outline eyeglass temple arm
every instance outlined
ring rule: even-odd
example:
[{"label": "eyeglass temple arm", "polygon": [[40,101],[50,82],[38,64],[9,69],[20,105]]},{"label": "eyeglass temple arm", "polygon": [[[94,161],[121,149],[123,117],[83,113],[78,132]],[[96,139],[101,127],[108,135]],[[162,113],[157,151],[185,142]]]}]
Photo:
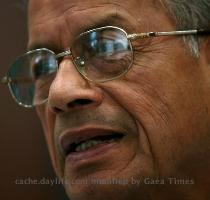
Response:
[{"label": "eyeglass temple arm", "polygon": [[126,37],[129,38],[127,39],[134,40],[142,38],[156,37],[161,36],[168,36],[185,35],[196,35],[194,34],[201,35],[210,35],[210,30],[207,30],[201,29],[199,30],[192,30],[178,31],[162,32],[154,32],[142,33],[138,33],[130,34]]}]

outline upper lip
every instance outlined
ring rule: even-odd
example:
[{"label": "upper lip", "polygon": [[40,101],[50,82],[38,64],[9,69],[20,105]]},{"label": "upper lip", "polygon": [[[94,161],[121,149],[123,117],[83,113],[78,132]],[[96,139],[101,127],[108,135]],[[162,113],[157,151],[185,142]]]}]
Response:
[{"label": "upper lip", "polygon": [[116,134],[121,134],[122,136],[126,135],[120,130],[116,130],[111,128],[99,127],[88,127],[84,128],[80,128],[67,130],[63,132],[60,136],[60,146],[62,150],[62,153],[66,156],[68,150],[71,145],[75,143],[76,144],[81,143],[79,142],[85,141],[89,139],[93,138],[97,136],[104,136]]}]

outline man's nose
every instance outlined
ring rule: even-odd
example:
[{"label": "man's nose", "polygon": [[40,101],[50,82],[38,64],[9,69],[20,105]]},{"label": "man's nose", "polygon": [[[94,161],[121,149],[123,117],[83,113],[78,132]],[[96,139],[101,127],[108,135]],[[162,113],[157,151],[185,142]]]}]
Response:
[{"label": "man's nose", "polygon": [[80,109],[88,107],[95,106],[99,105],[102,101],[103,98],[102,91],[98,88],[92,84],[91,84],[85,79],[82,76],[77,70],[71,60],[67,58],[64,58],[62,62],[60,63],[58,72],[57,72],[56,76],[51,85],[49,92],[48,102],[49,106],[53,111],[57,113],[60,112],[67,112],[74,109]]}]

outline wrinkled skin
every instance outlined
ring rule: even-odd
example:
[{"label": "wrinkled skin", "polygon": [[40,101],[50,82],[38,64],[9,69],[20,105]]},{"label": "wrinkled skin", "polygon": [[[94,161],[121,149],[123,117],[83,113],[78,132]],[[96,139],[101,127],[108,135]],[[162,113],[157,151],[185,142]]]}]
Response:
[{"label": "wrinkled skin", "polygon": [[[133,43],[135,59],[131,70],[122,78],[105,83],[95,84],[84,79],[75,68],[70,57],[66,57],[61,61],[58,72],[50,88],[48,102],[36,108],[43,126],[54,168],[59,177],[66,180],[65,188],[71,200],[99,200],[116,199],[120,200],[137,199],[165,200],[170,199],[194,199],[199,200],[210,199],[209,189],[210,177],[209,173],[210,165],[209,155],[210,151],[210,71],[209,46],[207,41],[202,44],[200,59],[193,57],[185,46],[181,37],[160,37],[147,40],[139,40]],[[76,36],[82,32],[92,28],[107,25],[116,25],[125,29],[128,33],[154,31],[169,31],[175,29],[175,23],[169,16],[164,7],[156,1],[148,0],[132,0],[128,1],[118,0],[112,1],[106,0],[31,0],[29,10],[29,48],[45,47],[59,53],[69,47]],[[59,137],[65,130],[88,126],[92,127],[99,126],[126,130],[126,136],[117,147],[111,149],[91,162],[85,162],[78,167],[66,161],[59,151]],[[78,180],[82,181],[94,179],[115,178],[126,180],[142,180],[147,177],[151,177],[160,179],[174,177],[178,179],[190,180],[184,184],[146,184],[141,181],[141,185],[129,183],[125,184],[70,184]],[[83,104],[74,103],[79,99],[90,100]],[[104,20],[108,15],[110,20]]]}]

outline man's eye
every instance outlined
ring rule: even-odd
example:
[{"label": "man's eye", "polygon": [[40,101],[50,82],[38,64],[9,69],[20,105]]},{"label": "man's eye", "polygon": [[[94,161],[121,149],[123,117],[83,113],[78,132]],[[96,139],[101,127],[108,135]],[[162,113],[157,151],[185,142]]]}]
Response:
[{"label": "man's eye", "polygon": [[108,40],[109,41],[99,41],[98,46],[98,51],[99,53],[103,53],[112,54],[114,50],[114,43],[113,42]]},{"label": "man's eye", "polygon": [[57,71],[57,64],[54,59],[46,58],[48,59],[44,58],[46,59],[40,58],[42,59],[37,58],[33,60],[32,60],[30,68],[31,68],[31,72],[34,79],[36,80],[43,77],[43,76],[47,76],[49,74],[53,73]]},{"label": "man's eye", "polygon": [[116,41],[107,39],[102,39],[104,40],[98,40],[97,43],[96,41],[94,46],[92,46],[95,51],[100,54],[112,55],[113,54],[117,53],[117,52],[125,50],[124,44],[120,41]]}]

